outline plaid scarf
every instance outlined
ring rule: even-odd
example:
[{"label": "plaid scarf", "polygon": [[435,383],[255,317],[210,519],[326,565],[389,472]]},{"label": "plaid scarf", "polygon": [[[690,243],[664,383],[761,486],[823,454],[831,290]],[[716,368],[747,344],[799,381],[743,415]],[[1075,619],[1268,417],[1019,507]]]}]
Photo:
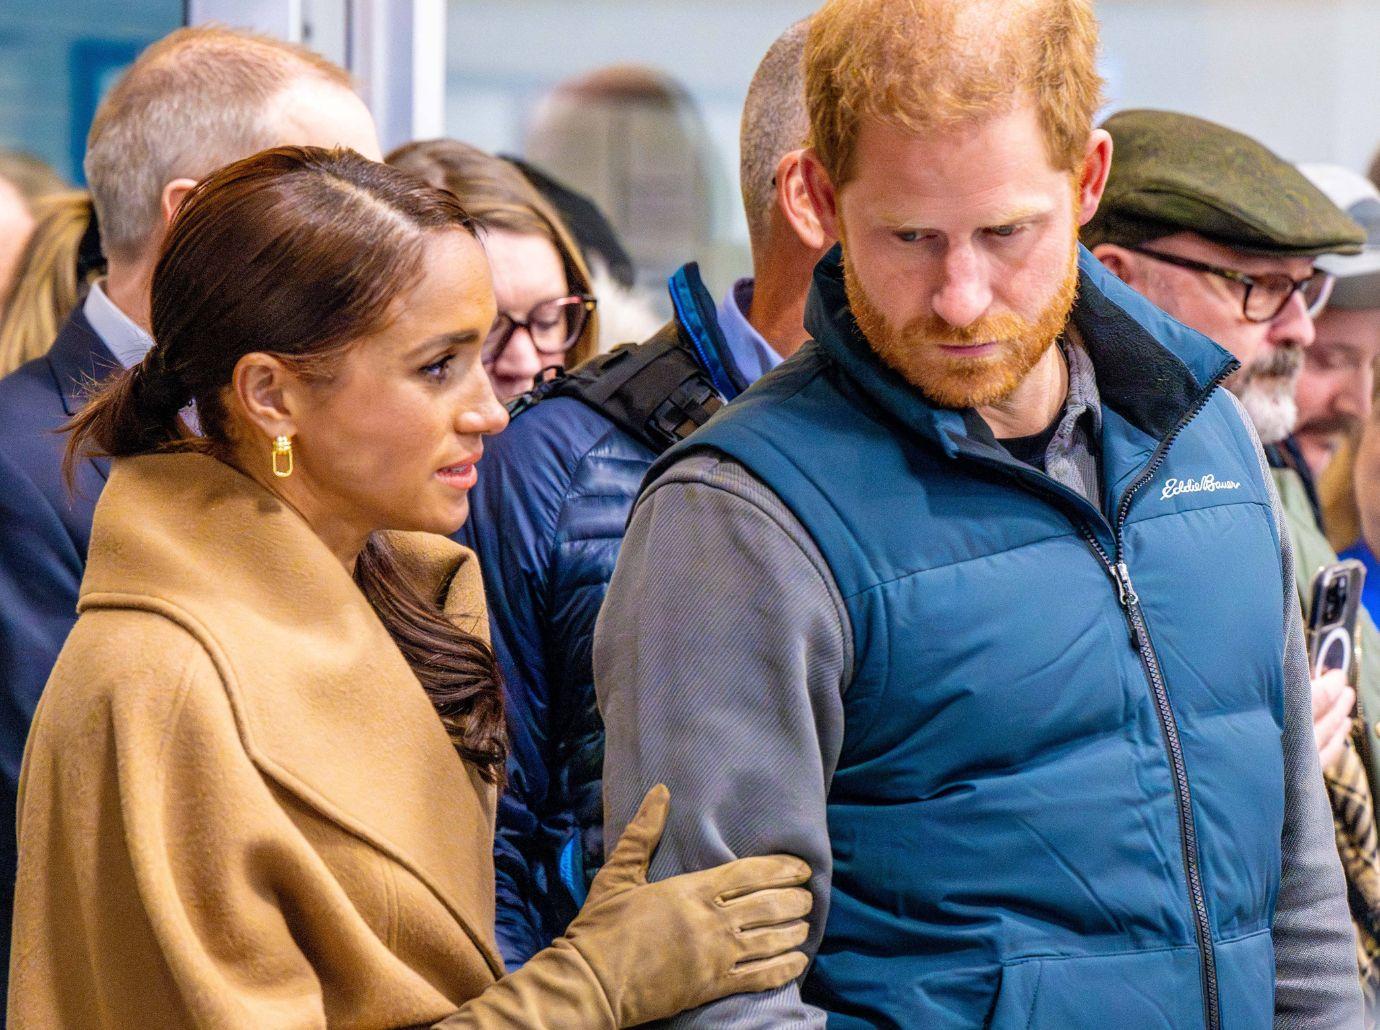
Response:
[{"label": "plaid scarf", "polygon": [[1357,954],[1366,1012],[1366,1028],[1375,1028],[1380,998],[1380,849],[1377,845],[1376,817],[1371,789],[1365,765],[1356,748],[1368,729],[1362,720],[1354,720],[1351,746],[1346,747],[1337,761],[1324,775],[1334,816],[1335,835],[1348,886],[1348,898],[1357,937]]}]

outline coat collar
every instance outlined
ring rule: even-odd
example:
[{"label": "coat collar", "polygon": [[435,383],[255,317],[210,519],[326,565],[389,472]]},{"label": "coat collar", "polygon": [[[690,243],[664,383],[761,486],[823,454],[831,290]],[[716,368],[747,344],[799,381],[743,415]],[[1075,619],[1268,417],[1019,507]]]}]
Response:
[{"label": "coat collar", "polygon": [[717,305],[702,280],[697,263],[691,261],[676,271],[668,280],[668,288],[675,313],[675,320],[716,390],[727,400],[735,399],[749,385],[736,363],[719,321]]},{"label": "coat collar", "polygon": [[[1155,442],[1167,437],[1207,391],[1236,365],[1234,358],[1215,343],[1171,318],[1112,276],[1080,244],[1078,294],[1070,319],[1093,363],[1101,404]],[[958,454],[973,428],[972,412],[946,409],[931,404],[911,385],[877,358],[852,316],[844,287],[841,248],[836,245],[816,266],[804,322],[815,342],[844,370],[865,395],[908,428],[937,443],[951,455]]]},{"label": "coat collar", "polygon": [[65,413],[69,416],[75,415],[84,404],[94,385],[122,367],[78,307],[72,312],[46,355],[61,396]]},{"label": "coat collar", "polygon": [[[54,379],[65,414],[70,418],[80,410],[96,384],[122,367],[90,324],[79,305],[63,325],[45,357]],[[90,462],[103,480],[109,476],[109,461],[104,458],[90,458]]]},{"label": "coat collar", "polygon": [[[351,577],[299,515],[246,476],[208,456],[180,453],[118,459],[95,513],[89,556],[78,609],[129,608],[153,611],[175,621],[203,644],[222,676],[246,751],[262,773],[325,817],[412,871],[442,901],[469,934],[497,977],[504,971],[493,942],[494,902],[492,863],[493,792],[457,754],[416,678]],[[421,581],[433,587],[446,612],[470,632],[486,634],[481,580],[474,554],[438,536],[394,533],[388,539]]]}]

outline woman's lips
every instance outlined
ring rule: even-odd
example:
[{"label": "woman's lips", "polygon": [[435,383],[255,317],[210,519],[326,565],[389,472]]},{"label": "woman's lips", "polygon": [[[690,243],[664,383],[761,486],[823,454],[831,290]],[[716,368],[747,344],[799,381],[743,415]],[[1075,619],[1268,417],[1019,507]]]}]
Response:
[{"label": "woman's lips", "polygon": [[457,489],[470,489],[477,483],[477,469],[474,461],[464,463],[458,463],[439,469],[436,474],[439,479],[447,485]]}]

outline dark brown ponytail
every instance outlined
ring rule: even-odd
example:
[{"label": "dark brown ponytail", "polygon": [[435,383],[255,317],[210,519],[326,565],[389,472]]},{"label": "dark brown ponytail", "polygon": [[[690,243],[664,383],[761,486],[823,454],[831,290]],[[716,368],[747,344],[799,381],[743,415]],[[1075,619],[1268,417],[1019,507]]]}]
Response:
[{"label": "dark brown ponytail", "polygon": [[[199,450],[225,458],[233,451],[226,398],[236,364],[246,353],[270,352],[303,376],[328,377],[347,346],[380,330],[389,319],[393,301],[417,282],[427,234],[444,231],[474,232],[470,218],[453,195],[347,150],[283,147],[237,162],[203,180],[192,190],[173,221],[153,278],[151,301],[152,350],[137,367],[109,378],[66,429],[70,433],[64,467],[69,483],[75,461],[86,453],[118,457],[168,450]],[[355,580],[421,682],[458,751],[490,783],[502,782],[507,750],[498,667],[491,647],[443,616],[439,598],[426,596],[376,535],[357,559]],[[178,413],[193,402],[202,435],[190,434]]]}]

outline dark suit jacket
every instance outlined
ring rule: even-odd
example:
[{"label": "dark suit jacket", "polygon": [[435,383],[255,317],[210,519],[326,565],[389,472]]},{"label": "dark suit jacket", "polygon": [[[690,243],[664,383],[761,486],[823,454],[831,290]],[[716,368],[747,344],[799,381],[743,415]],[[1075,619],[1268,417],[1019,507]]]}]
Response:
[{"label": "dark suit jacket", "polygon": [[75,619],[78,593],[84,570],[95,503],[105,483],[108,467],[105,461],[83,460],[75,470],[76,495],[69,493],[60,472],[66,437],[56,432],[80,406],[87,387],[120,366],[78,308],[63,327],[48,354],[31,361],[0,380],[0,779],[0,988],[7,977],[14,876],[17,862],[15,831],[17,782],[28,729],[40,694]]}]

